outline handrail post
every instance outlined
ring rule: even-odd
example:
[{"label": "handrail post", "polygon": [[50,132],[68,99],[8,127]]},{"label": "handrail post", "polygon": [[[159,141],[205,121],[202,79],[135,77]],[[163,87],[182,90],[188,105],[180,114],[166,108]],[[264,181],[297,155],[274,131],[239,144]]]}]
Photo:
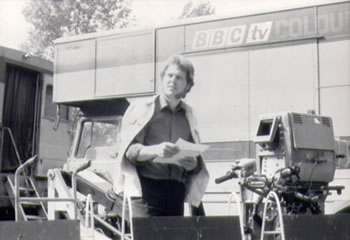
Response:
[{"label": "handrail post", "polygon": [[0,155],[1,153],[0,157],[2,158],[3,149],[3,145],[5,133],[5,131],[7,131],[9,135],[11,142],[12,145],[14,149],[17,159],[17,160],[20,166],[22,163],[22,161],[20,157],[19,153],[14,137],[10,128],[6,127],[2,127],[1,130],[1,138]]},{"label": "handrail post", "polygon": [[2,170],[3,151],[4,133],[3,127],[1,125],[0,130],[1,128],[1,132],[0,147],[0,170]]},{"label": "handrail post", "polygon": [[78,173],[78,172],[82,171],[91,166],[91,160],[87,161],[89,162],[83,164],[73,172],[72,177],[72,187],[73,191],[74,205],[74,219],[77,219],[77,186],[76,177]]},{"label": "handrail post", "polygon": [[19,213],[20,195],[19,180],[19,176],[23,169],[33,163],[37,158],[37,156],[35,155],[29,159],[23,164],[20,165],[17,169],[15,173],[15,197],[14,195],[15,201],[15,221],[19,221]]}]

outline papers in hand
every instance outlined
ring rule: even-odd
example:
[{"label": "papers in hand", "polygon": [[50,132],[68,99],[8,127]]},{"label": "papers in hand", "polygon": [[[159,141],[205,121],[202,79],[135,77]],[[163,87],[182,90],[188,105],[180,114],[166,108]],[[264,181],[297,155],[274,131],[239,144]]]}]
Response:
[{"label": "papers in hand", "polygon": [[196,161],[196,157],[207,150],[209,147],[208,145],[198,144],[191,143],[180,138],[179,138],[175,144],[179,147],[179,152],[173,156],[168,158],[164,157],[158,157],[153,160],[153,162],[164,163],[176,164],[181,166],[180,160],[188,157],[193,158],[195,162]]}]

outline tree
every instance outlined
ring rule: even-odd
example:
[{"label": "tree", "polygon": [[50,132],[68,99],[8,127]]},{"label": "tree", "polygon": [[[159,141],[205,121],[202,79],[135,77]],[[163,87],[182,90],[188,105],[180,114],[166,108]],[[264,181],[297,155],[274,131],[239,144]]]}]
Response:
[{"label": "tree", "polygon": [[131,16],[131,11],[129,0],[29,0],[28,4],[24,7],[23,13],[27,21],[31,23],[33,27],[29,32],[29,37],[25,43],[20,47],[25,51],[33,53],[35,55],[51,60],[53,59],[53,41],[58,38],[66,36],[71,36],[85,33],[89,33],[118,28],[124,28],[135,22],[134,16]]},{"label": "tree", "polygon": [[215,14],[215,7],[213,7],[209,1],[204,0],[196,1],[196,3],[193,2],[193,0],[190,0],[184,5],[182,13],[179,18],[180,19],[190,18],[195,17],[210,15]]}]

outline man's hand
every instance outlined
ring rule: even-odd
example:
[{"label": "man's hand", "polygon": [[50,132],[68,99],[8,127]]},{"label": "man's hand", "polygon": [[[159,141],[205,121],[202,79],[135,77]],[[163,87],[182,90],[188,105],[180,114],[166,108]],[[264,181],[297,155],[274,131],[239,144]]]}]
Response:
[{"label": "man's hand", "polygon": [[184,158],[179,160],[179,162],[184,169],[188,171],[190,171],[194,169],[197,165],[197,159],[192,157],[186,157]]},{"label": "man's hand", "polygon": [[164,157],[168,158],[173,156],[179,152],[179,147],[172,143],[168,142],[164,142],[156,145],[144,146],[143,145],[140,149],[138,154],[137,161],[141,162],[146,161],[150,161],[157,157]]},{"label": "man's hand", "polygon": [[179,147],[172,143],[168,142],[163,142],[163,143],[156,145],[152,146],[154,153],[159,157],[171,157],[178,153],[180,149],[179,148]]}]

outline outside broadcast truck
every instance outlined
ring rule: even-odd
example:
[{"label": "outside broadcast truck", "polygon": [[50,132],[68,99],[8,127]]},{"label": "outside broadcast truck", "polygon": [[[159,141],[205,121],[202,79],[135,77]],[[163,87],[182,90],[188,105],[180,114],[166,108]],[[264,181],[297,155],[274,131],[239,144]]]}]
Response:
[{"label": "outside broadcast truck", "polygon": [[[91,159],[90,170],[109,181],[115,176],[113,161],[116,157],[119,141],[118,135],[123,114],[129,103],[138,99],[151,97],[159,91],[160,71],[166,59],[174,53],[182,53],[194,63],[196,71],[195,87],[186,99],[196,110],[202,143],[211,146],[204,154],[211,178],[203,203],[207,216],[227,216],[227,202],[233,192],[240,192],[239,179],[217,185],[214,180],[232,169],[237,170],[237,161],[241,160],[241,165],[250,167],[251,159],[257,159],[262,147],[267,145],[255,140],[260,117],[270,113],[285,116],[282,112],[288,112],[301,118],[307,113],[314,113],[316,117],[304,117],[313,123],[321,121],[328,130],[308,124],[295,129],[305,129],[312,137],[305,135],[297,139],[293,138],[286,144],[293,150],[285,156],[287,160],[296,156],[311,159],[318,170],[314,173],[313,167],[300,170],[300,174],[310,174],[315,177],[302,177],[302,181],[317,188],[300,190],[305,184],[298,185],[299,196],[305,199],[296,202],[310,211],[332,214],[349,212],[349,180],[346,176],[349,164],[350,114],[347,104],[350,96],[350,75],[348,69],[350,42],[349,1],[341,3],[313,6],[218,19],[203,18],[150,29],[130,29],[83,35],[60,39],[55,42],[56,48],[54,91],[54,102],[61,104],[80,107],[83,116],[80,120],[71,153],[67,161],[66,169],[71,171]],[[316,195],[321,200],[319,205],[309,204],[306,199],[315,199]],[[285,134],[292,136],[298,131],[291,127]],[[320,132],[325,131],[327,138],[319,142]],[[292,167],[294,160],[288,160],[282,167]],[[239,211],[231,207],[228,214],[239,215]],[[306,155],[293,154],[303,148]],[[103,183],[100,187],[107,190],[110,185]],[[292,204],[293,212],[302,213]],[[267,163],[273,163],[275,152]],[[271,141],[275,144],[280,135]],[[297,164],[304,166],[300,158]],[[245,168],[238,163],[239,170]]]},{"label": "outside broadcast truck", "polygon": [[[62,167],[66,159],[68,149],[71,143],[69,131],[71,124],[68,108],[63,106],[60,113],[61,122],[60,129],[56,129],[56,105],[52,102],[53,88],[53,66],[51,62],[21,51],[0,47],[0,179],[0,227],[1,239],[16,239],[23,238],[30,239],[30,235],[36,239],[46,239],[53,236],[49,239],[61,239],[61,237],[79,237],[78,223],[70,221],[62,222],[51,221],[53,222],[43,221],[48,219],[46,212],[47,206],[45,202],[31,202],[27,201],[19,202],[18,198],[38,198],[45,195],[47,191],[47,171],[51,168]],[[27,169],[21,168],[33,158],[36,162]],[[56,233],[64,229],[68,230],[55,238]]]}]

